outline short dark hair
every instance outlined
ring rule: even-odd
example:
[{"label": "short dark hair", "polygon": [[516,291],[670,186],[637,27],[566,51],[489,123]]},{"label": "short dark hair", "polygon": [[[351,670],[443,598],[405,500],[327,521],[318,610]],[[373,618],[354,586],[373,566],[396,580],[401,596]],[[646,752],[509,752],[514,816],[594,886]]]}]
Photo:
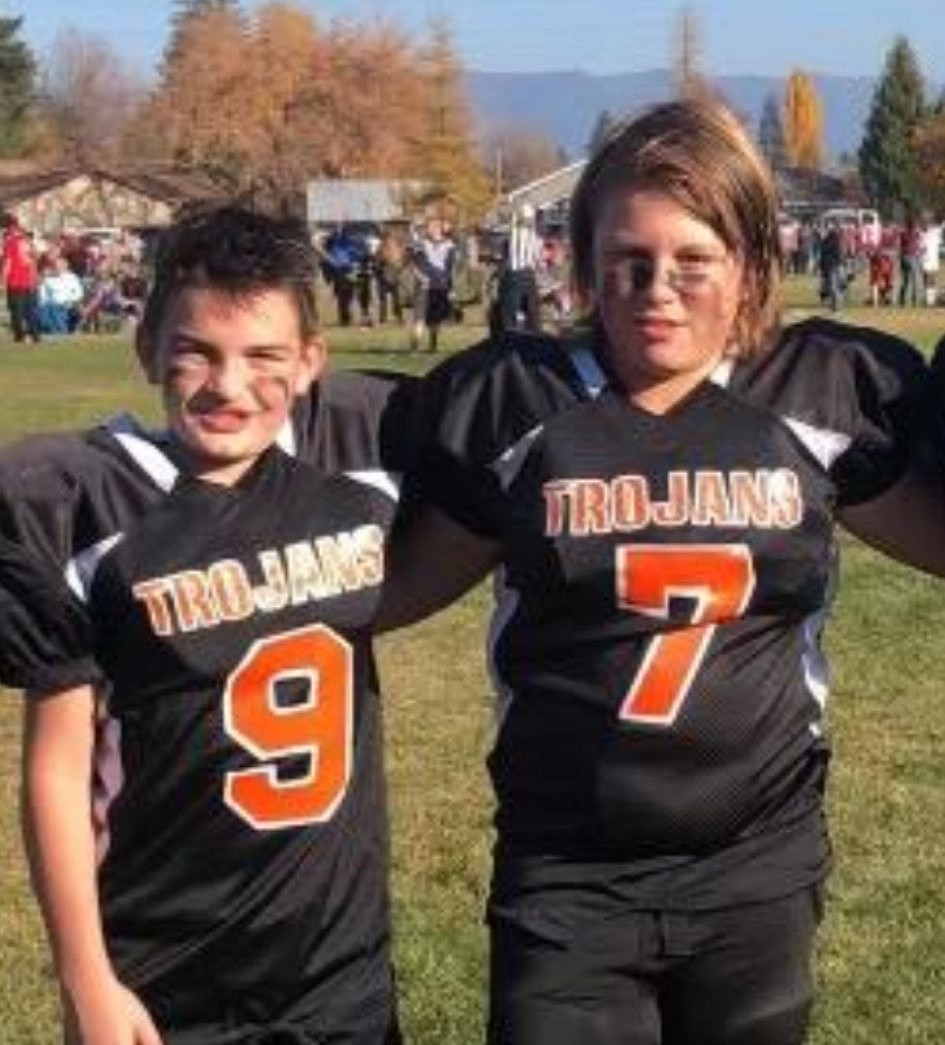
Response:
[{"label": "short dark hair", "polygon": [[720,100],[710,97],[693,97],[659,104],[614,128],[586,165],[571,198],[570,235],[576,288],[584,295],[594,287],[594,234],[596,218],[609,194],[619,189],[661,192],[715,231],[729,249],[742,257],[747,292],[735,324],[740,353],[751,354],[768,344],[779,323],[778,293],[781,263],[777,217],[778,197],[773,174],[742,123]]},{"label": "short dark hair", "polygon": [[305,225],[299,221],[274,218],[242,206],[228,204],[193,211],[180,218],[160,235],[154,256],[153,275],[142,318],[143,331],[149,339],[155,338],[171,301],[176,293],[186,288],[207,288],[241,299],[269,289],[281,288],[289,292],[297,305],[302,336],[307,340],[319,331],[315,292],[317,258]]}]

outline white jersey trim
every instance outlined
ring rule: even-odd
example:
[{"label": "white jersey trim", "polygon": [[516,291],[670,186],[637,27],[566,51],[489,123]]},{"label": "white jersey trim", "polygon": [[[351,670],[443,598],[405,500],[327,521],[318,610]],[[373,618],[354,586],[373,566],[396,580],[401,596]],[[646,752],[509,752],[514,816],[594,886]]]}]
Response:
[{"label": "white jersey trim", "polygon": [[400,494],[401,475],[380,469],[362,470],[348,471],[343,473],[349,478],[364,485],[372,487],[388,497],[394,503],[398,502]]},{"label": "white jersey trim", "polygon": [[294,428],[290,419],[286,419],[283,423],[276,438],[275,442],[289,457],[297,457],[297,445]]},{"label": "white jersey trim", "polygon": [[[163,492],[170,492],[179,477],[179,470],[158,444],[167,439],[166,431],[146,431],[131,414],[121,414],[106,423],[105,428],[135,462]],[[274,443],[289,457],[297,456],[297,446],[294,429],[288,418],[280,428]]]},{"label": "white jersey trim", "polygon": [[790,417],[783,417],[784,422],[807,449],[827,471],[833,464],[850,446],[852,439],[849,435],[827,429],[820,429],[798,419]]},{"label": "white jersey trim", "polygon": [[543,431],[543,425],[538,425],[526,433],[515,443],[501,454],[490,466],[491,470],[497,474],[504,492],[508,490],[517,476],[532,445]]},{"label": "white jersey trim", "polygon": [[830,608],[826,606],[807,617],[803,623],[803,633],[805,642],[803,655],[804,677],[810,692],[820,706],[825,709],[829,693],[829,663],[822,647],[822,636]]},{"label": "white jersey trim", "polygon": [[179,471],[170,459],[156,444],[158,433],[146,432],[130,414],[123,414],[107,422],[105,427],[131,458],[154,483],[165,492],[169,492],[177,480]]},{"label": "white jersey trim", "polygon": [[515,697],[514,690],[506,685],[498,669],[496,652],[498,644],[506,628],[517,612],[520,600],[520,593],[506,584],[506,569],[501,565],[495,569],[493,587],[494,605],[486,642],[486,659],[488,672],[495,692],[494,719],[497,735],[501,730]]},{"label": "white jersey trim", "polygon": [[82,602],[87,602],[94,577],[100,563],[112,548],[123,539],[124,534],[119,532],[101,540],[79,553],[66,564],[65,578],[69,587]]},{"label": "white jersey trim", "polygon": [[728,388],[735,365],[735,358],[732,356],[724,356],[709,375],[708,379],[711,383],[723,388]]}]

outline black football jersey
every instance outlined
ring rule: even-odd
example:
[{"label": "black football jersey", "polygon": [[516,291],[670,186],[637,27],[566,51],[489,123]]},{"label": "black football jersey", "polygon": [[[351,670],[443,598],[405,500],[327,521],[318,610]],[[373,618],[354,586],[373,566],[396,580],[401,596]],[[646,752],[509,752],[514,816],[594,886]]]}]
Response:
[{"label": "black football jersey", "polygon": [[[294,427],[233,488],[178,475],[160,433],[146,433],[125,418],[86,434],[29,440],[0,452],[0,532],[47,561],[60,561],[72,590],[85,603],[94,657],[89,679],[105,678],[95,756],[95,786],[91,801],[99,851],[99,885],[107,942],[120,977],[143,996],[157,1017],[238,1009],[250,1023],[318,1016],[330,1027],[333,1013],[390,1001],[386,807],[378,694],[369,635],[384,575],[384,545],[397,501],[397,478],[387,464],[398,452],[379,440],[379,422],[364,415],[387,405],[394,383],[340,374],[341,408],[323,390],[301,407]],[[61,677],[80,677],[83,651],[74,628],[44,675],[37,665],[30,682],[39,690],[56,688]],[[354,424],[342,423],[351,402]]]},{"label": "black football jersey", "polygon": [[928,409],[928,379],[921,357],[898,339],[814,320],[787,330],[774,350],[754,361],[726,364],[669,413],[658,417],[633,406],[613,385],[589,343],[515,337],[450,361],[428,379],[424,392],[430,434],[422,480],[426,494],[468,528],[500,541],[503,555],[489,653],[498,696],[498,734],[489,764],[498,800],[499,841],[494,903],[527,906],[533,887],[579,888],[599,877],[602,892],[638,906],[710,907],[786,894],[823,876],[829,859],[821,802],[827,756],[822,720],[828,680],[819,640],[834,577],[833,515],[837,506],[870,500],[901,476]]},{"label": "black football jersey", "polygon": [[30,689],[41,683],[60,691],[98,679],[100,674],[92,652],[92,631],[85,609],[66,584],[65,579],[40,556],[29,551],[21,544],[0,535],[0,643],[0,681],[9,686]]}]

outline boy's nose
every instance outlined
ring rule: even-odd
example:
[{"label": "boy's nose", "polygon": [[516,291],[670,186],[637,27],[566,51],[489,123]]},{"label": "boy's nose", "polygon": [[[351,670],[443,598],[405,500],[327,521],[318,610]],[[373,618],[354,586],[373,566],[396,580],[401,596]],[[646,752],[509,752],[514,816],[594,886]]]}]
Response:
[{"label": "boy's nose", "polygon": [[246,375],[244,365],[238,361],[230,361],[218,364],[212,368],[208,376],[208,386],[220,396],[227,399],[235,399],[242,393],[246,383]]}]

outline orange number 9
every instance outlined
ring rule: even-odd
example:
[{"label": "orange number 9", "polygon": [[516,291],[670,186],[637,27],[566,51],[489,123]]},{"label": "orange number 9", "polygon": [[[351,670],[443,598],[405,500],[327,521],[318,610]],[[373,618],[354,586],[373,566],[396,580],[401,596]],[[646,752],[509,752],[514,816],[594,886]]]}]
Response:
[{"label": "orange number 9", "polygon": [[[333,815],[346,791],[352,763],[352,650],[348,643],[325,625],[315,625],[255,642],[228,680],[223,697],[224,729],[235,741],[261,761],[300,755],[309,757],[309,769],[300,779],[280,780],[276,766],[270,764],[226,773],[224,800],[233,811],[258,830],[271,830],[325,821]],[[308,689],[305,702],[282,708],[276,701],[276,683],[301,679]]]}]

